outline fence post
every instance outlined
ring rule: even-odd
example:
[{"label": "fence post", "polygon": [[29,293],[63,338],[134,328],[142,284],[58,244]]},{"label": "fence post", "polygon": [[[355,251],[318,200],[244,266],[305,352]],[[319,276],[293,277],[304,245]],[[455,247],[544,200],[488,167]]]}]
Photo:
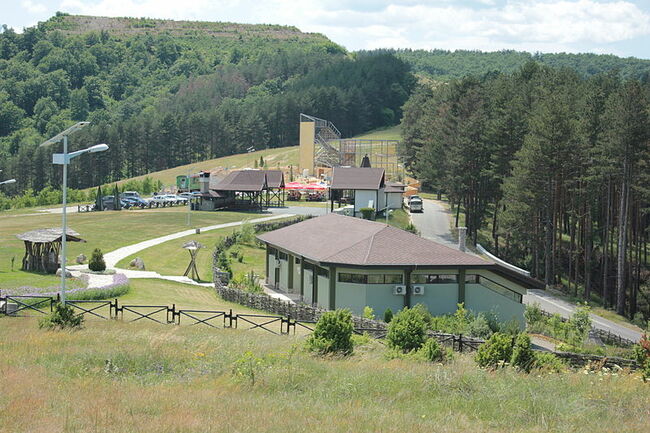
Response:
[{"label": "fence post", "polygon": [[462,353],[463,351],[463,333],[459,334],[459,353]]}]

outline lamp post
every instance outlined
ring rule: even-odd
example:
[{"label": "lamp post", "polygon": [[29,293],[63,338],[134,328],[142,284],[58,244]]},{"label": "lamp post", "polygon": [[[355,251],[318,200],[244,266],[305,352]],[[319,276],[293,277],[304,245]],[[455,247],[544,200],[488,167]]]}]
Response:
[{"label": "lamp post", "polygon": [[61,271],[61,302],[65,305],[66,273],[66,251],[67,229],[67,166],[72,159],[85,153],[92,153],[106,151],[109,145],[103,144],[99,144],[86,149],[68,153],[67,139],[68,135],[81,129],[91,122],[79,122],[41,144],[40,147],[45,146],[63,141],[63,153],[57,154],[53,154],[52,164],[63,165],[63,174],[62,197],[63,206],[62,209],[62,228]]}]

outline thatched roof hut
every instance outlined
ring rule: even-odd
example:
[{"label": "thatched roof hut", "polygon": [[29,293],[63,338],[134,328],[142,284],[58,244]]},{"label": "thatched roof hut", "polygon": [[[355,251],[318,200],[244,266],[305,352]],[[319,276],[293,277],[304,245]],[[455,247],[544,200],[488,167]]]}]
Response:
[{"label": "thatched roof hut", "polygon": [[[25,253],[22,263],[22,269],[26,271],[35,271],[47,273],[55,273],[60,266],[59,257],[61,246],[63,230],[60,228],[35,229],[15,236],[25,242]],[[66,229],[66,240],[72,242],[87,242],[80,238],[78,233],[70,229]]]}]

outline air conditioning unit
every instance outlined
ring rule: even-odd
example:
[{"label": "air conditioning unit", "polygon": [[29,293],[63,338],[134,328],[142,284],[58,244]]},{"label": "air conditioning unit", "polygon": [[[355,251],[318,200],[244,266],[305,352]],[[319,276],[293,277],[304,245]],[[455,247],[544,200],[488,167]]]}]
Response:
[{"label": "air conditioning unit", "polygon": [[414,285],[412,288],[412,294],[415,295],[424,295],[424,286],[422,285]]},{"label": "air conditioning unit", "polygon": [[406,286],[404,285],[395,285],[393,289],[393,294],[396,295],[405,295],[406,293]]}]

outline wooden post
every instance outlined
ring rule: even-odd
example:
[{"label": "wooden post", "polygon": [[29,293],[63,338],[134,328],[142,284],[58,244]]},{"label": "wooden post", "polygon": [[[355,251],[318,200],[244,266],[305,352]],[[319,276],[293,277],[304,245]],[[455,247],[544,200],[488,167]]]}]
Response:
[{"label": "wooden post", "polygon": [[465,283],[466,273],[465,269],[461,269],[459,270],[458,279],[458,303],[460,304],[464,304],[465,302]]},{"label": "wooden post", "polygon": [[330,266],[329,269],[329,310],[336,310],[336,269],[334,266]]}]

